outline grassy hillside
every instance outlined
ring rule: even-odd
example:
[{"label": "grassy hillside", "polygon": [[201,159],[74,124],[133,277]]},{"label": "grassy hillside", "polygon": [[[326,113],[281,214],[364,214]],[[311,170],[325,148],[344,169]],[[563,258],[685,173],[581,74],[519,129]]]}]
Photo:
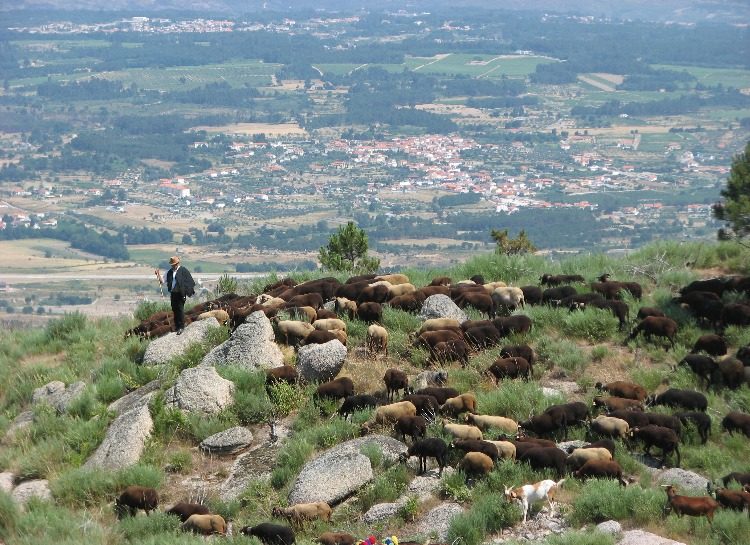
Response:
[{"label": "grassy hillside", "polygon": [[[204,345],[194,345],[186,355],[158,368],[138,365],[147,343],[122,337],[133,321],[91,320],[76,314],[51,322],[45,329],[0,331],[0,437],[4,436],[15,416],[31,408],[32,390],[53,380],[87,383],[85,392],[62,417],[47,407],[35,407],[32,426],[4,439],[0,451],[0,471],[10,471],[20,480],[49,479],[54,502],[31,502],[23,512],[0,490],[0,539],[9,545],[144,543],[149,544],[198,543],[204,539],[179,534],[177,519],[161,514],[116,520],[111,503],[126,484],[157,486],[162,496],[161,506],[187,499],[191,478],[208,482],[206,501],[214,511],[232,519],[237,527],[269,520],[272,507],[286,504],[287,492],[302,465],[318,451],[354,437],[370,413],[356,413],[350,423],[333,414],[335,406],[326,406],[323,416],[310,398],[314,387],[277,387],[267,396],[263,376],[227,366],[217,371],[236,385],[235,404],[216,416],[200,417],[165,408],[161,393],[150,405],[155,427],[139,464],[117,473],[81,468],[100,443],[113,416],[105,409],[110,402],[158,377],[163,391],[173,384],[181,370],[196,365],[210,348],[228,338],[228,331],[218,328]],[[627,343],[615,317],[596,309],[579,313],[539,306],[523,310],[535,323],[532,333],[506,342],[528,342],[540,356],[533,382],[507,381],[497,387],[483,373],[499,353],[499,347],[473,355],[466,369],[451,364],[449,386],[477,393],[479,411],[524,419],[561,399],[543,396],[541,388],[562,381],[576,382],[582,390],[568,399],[591,401],[595,382],[630,378],[652,391],[668,382],[672,387],[700,389],[689,369],[671,370],[704,331],[670,299],[677,289],[697,277],[731,273],[750,274],[750,251],[734,244],[691,244],[665,243],[652,245],[621,259],[598,254],[553,261],[541,256],[479,256],[450,270],[405,270],[415,285],[425,285],[435,276],[449,275],[456,280],[477,274],[514,285],[537,284],[541,273],[577,273],[590,280],[607,271],[615,279],[631,279],[645,285],[643,301],[628,300],[633,318],[640,306],[659,306],[680,324],[676,350],[665,352],[660,342],[648,343],[642,339]],[[666,496],[630,451],[618,446],[617,460],[639,483],[622,491],[615,482],[593,481],[583,484],[569,477],[562,498],[567,519],[577,528],[611,518],[689,543],[732,544],[749,543],[750,523],[746,514],[719,511],[712,530],[705,520],[660,516]],[[502,499],[503,487],[538,480],[546,475],[510,461],[499,465],[488,477],[467,485],[461,473],[443,477],[443,495],[471,508],[452,522],[450,537],[475,545],[520,520],[520,513]],[[205,456],[195,448],[203,438],[234,425],[248,425],[256,435],[264,432],[269,417],[279,418],[294,431],[267,462],[257,462],[270,472],[270,478],[253,480],[235,502],[222,502],[212,490],[227,477],[233,458]],[[402,539],[428,537],[411,534],[410,523],[424,508],[410,502],[399,515],[373,528],[359,521],[369,506],[398,498],[414,474],[404,466],[384,464],[379,452],[367,452],[376,467],[376,478],[352,500],[335,509],[332,524],[315,523],[298,535],[298,543],[311,543],[323,530],[347,530],[359,538],[382,529]],[[681,446],[682,466],[714,480],[731,471],[750,471],[750,440],[720,433],[719,420],[730,410],[750,411],[750,389],[745,385],[740,390],[707,391],[714,426],[708,445],[700,446],[694,432]],[[364,343],[366,324],[348,321],[349,355],[342,374],[352,377],[358,392],[381,391],[383,370],[395,366],[414,374],[426,367],[427,352],[411,348],[407,335],[421,324],[416,316],[386,308],[383,323],[392,335],[388,358],[364,359],[356,348]],[[607,543],[607,537],[573,532],[550,539],[549,544]],[[750,328],[727,328],[730,354],[750,342]],[[241,293],[256,293],[266,280],[240,287]],[[583,430],[572,430],[570,438],[584,438]],[[235,536],[227,541],[248,543],[248,538]],[[293,363],[294,351],[285,349],[286,360]],[[442,434],[435,424],[429,433]]]}]

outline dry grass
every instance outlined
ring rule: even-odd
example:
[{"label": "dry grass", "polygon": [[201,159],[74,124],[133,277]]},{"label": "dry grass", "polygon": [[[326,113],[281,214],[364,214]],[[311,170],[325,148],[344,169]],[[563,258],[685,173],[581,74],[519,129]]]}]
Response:
[{"label": "dry grass", "polygon": [[235,124],[230,124],[222,126],[203,126],[195,127],[194,130],[201,131],[205,131],[209,133],[221,133],[245,135],[261,134],[265,134],[269,136],[281,136],[288,135],[303,136],[308,135],[306,131],[296,123],[269,124],[265,123],[239,123]]}]

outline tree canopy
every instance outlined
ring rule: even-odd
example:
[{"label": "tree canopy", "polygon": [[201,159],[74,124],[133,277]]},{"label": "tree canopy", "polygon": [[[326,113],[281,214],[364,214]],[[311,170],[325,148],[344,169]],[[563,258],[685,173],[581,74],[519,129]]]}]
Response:
[{"label": "tree canopy", "polygon": [[720,229],[718,238],[727,239],[735,237],[740,238],[750,235],[750,142],[748,142],[744,151],[734,158],[728,179],[726,188],[721,191],[723,201],[714,205],[713,212],[716,219],[726,222],[728,227]]},{"label": "tree canopy", "polygon": [[356,272],[364,273],[376,271],[380,264],[379,259],[368,255],[368,238],[365,232],[350,221],[344,226],[339,227],[337,231],[330,236],[327,246],[320,248],[319,257],[322,267],[333,271]]},{"label": "tree canopy", "polygon": [[526,234],[525,230],[520,230],[518,237],[512,240],[508,233],[508,228],[502,231],[493,229],[490,236],[496,241],[497,245],[496,252],[507,255],[515,255],[533,252],[537,250],[536,246],[533,244]]}]

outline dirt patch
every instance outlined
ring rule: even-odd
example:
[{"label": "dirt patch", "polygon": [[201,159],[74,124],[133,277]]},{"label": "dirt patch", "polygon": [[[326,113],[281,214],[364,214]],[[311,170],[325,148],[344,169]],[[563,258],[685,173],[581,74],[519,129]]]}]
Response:
[{"label": "dirt patch", "polygon": [[294,135],[306,135],[307,131],[295,123],[272,124],[258,123],[238,123],[221,126],[203,126],[193,128],[198,131],[202,130],[211,133],[224,133],[245,135],[264,134],[271,136]]}]

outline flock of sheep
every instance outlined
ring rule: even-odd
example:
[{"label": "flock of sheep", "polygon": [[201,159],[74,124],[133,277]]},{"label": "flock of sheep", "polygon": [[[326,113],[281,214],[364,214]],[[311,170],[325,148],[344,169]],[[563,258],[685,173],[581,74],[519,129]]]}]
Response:
[{"label": "flock of sheep", "polygon": [[[383,377],[385,392],[357,393],[351,377],[340,377],[317,386],[316,397],[343,401],[337,412],[345,418],[357,410],[374,409],[372,417],[361,426],[363,435],[379,427],[394,430],[403,440],[412,439],[401,461],[417,456],[421,473],[427,470],[427,458],[435,459],[441,474],[452,450],[464,452],[457,467],[475,478],[489,473],[500,458],[528,463],[535,469],[553,468],[561,481],[546,480],[505,491],[507,499],[521,503],[525,519],[531,503],[545,499],[550,502],[565,475],[616,479],[624,487],[629,483],[615,458],[615,440],[629,447],[640,441],[647,455],[654,446],[661,450],[663,465],[672,454],[678,467],[680,463],[679,443],[685,439],[685,425],[695,426],[704,444],[712,429],[705,395],[698,391],[672,389],[652,396],[640,385],[624,381],[596,385],[603,395],[594,397],[593,408],[579,401],[555,405],[519,423],[504,415],[478,414],[475,395],[446,386],[448,371],[422,372],[417,389],[404,371],[391,367]],[[629,306],[621,299],[624,292],[639,300],[643,289],[638,283],[612,281],[606,274],[590,285],[592,291],[581,293],[571,284],[585,282],[580,275],[542,275],[541,286],[510,287],[501,282],[485,282],[481,275],[454,284],[450,278],[436,278],[427,286],[416,288],[404,274],[354,276],[343,284],[331,277],[297,284],[289,278],[265,287],[261,295],[245,297],[230,295],[205,303],[188,315],[194,320],[211,315],[235,328],[254,312],[261,311],[271,318],[279,340],[293,346],[337,340],[347,344],[346,322],[341,317],[368,322],[366,345],[369,354],[388,351],[389,333],[382,325],[383,305],[417,313],[428,296],[440,294],[450,297],[460,308],[470,306],[487,315],[487,320],[459,321],[445,318],[427,320],[411,336],[412,346],[427,348],[430,363],[444,367],[455,360],[465,367],[473,353],[498,345],[511,334],[524,335],[534,325],[528,316],[510,313],[526,305],[547,304],[576,311],[591,307],[611,311],[623,329],[629,321]],[[715,361],[711,358],[728,353],[723,331],[729,325],[750,326],[750,301],[725,303],[721,296],[728,291],[750,294],[750,277],[730,277],[692,282],[673,301],[693,313],[699,323],[716,331],[699,338],[690,354],[679,363],[692,369],[707,386],[737,388],[746,382],[750,365],[750,346],[740,347],[734,356]],[[506,344],[486,372],[499,386],[503,379],[532,378],[536,354],[529,344]],[[673,348],[679,325],[658,308],[640,307],[638,322],[628,337],[665,338]],[[725,476],[725,487],[714,491],[716,499],[698,498],[705,504],[736,508],[750,507],[750,473]],[[330,506],[305,504],[275,511],[273,515],[287,517],[295,526],[308,518],[330,519]],[[207,513],[181,513],[184,528],[205,533],[224,533],[222,522]],[[259,537],[266,543],[291,544],[294,534],[269,523],[241,531]],[[566,453],[552,439],[565,438],[571,426],[585,426],[594,442]],[[698,502],[667,489],[669,504],[679,514],[713,516],[713,510],[695,506]],[[730,433],[739,431],[750,438],[750,415],[734,411],[722,418],[722,428]],[[267,371],[267,383],[300,381],[295,368],[287,365]],[[165,322],[163,316],[148,319],[128,333],[149,337]],[[453,438],[449,444],[442,437],[426,437],[429,425],[440,417],[443,435]],[[646,411],[657,404],[682,410],[673,415]],[[350,545],[345,533],[336,538],[326,535],[326,545]],[[740,481],[743,491],[726,489],[727,479]],[[323,307],[326,301],[334,301],[333,311]],[[486,440],[486,433],[500,440]]]}]

